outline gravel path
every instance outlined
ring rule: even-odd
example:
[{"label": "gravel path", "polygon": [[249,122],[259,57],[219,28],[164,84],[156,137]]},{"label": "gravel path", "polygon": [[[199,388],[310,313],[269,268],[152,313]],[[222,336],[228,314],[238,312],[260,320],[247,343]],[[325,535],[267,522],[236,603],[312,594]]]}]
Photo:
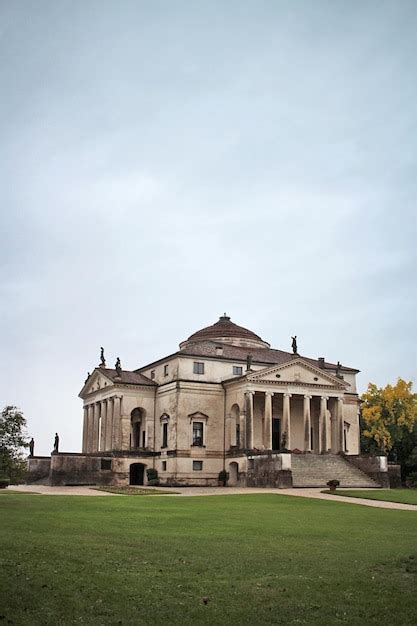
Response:
[{"label": "gravel path", "polygon": [[[287,495],[299,497],[306,497],[325,500],[329,500],[378,508],[401,510],[417,511],[417,506],[399,503],[340,496],[334,496],[322,493],[320,488],[281,489],[257,488],[221,487],[189,487],[187,488],[173,488],[173,494],[160,494],[160,497],[165,497],[225,495],[264,493],[273,493],[277,495]],[[42,485],[21,485],[11,487],[10,490],[45,495],[70,495],[93,496],[117,496],[121,494],[113,494],[88,487],[84,487],[80,486],[76,487],[67,486],[59,487],[53,487]],[[160,489],[165,491],[169,489],[164,487]],[[343,493],[343,489],[338,489],[339,493]],[[158,491],[157,487],[153,490]]]}]

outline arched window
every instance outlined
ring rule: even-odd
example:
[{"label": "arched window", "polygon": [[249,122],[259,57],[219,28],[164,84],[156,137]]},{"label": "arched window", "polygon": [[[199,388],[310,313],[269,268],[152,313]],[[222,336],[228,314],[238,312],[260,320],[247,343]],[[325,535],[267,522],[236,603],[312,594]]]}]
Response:
[{"label": "arched window", "polygon": [[145,413],[144,409],[137,407],[131,413],[131,448],[136,448],[145,447],[146,443],[146,432],[145,417]]}]

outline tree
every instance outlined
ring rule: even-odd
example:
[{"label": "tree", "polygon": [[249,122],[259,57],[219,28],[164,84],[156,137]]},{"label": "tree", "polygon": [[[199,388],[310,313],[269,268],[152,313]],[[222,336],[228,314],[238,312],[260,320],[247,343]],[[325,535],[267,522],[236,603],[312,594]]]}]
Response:
[{"label": "tree", "polygon": [[361,426],[362,430],[362,450],[368,452],[380,452],[390,454],[391,458],[400,462],[404,478],[407,473],[407,469],[410,465],[410,458],[413,453],[413,449],[417,446],[417,394],[412,391],[412,381],[407,382],[399,378],[394,386],[389,384],[383,388],[379,388],[373,383],[369,384],[367,390],[362,396]]},{"label": "tree", "polygon": [[29,446],[27,439],[26,432],[26,420],[23,414],[17,407],[8,405],[2,410],[0,418],[0,475],[8,477],[12,483],[22,481],[26,470],[26,465],[23,453],[23,449]]}]

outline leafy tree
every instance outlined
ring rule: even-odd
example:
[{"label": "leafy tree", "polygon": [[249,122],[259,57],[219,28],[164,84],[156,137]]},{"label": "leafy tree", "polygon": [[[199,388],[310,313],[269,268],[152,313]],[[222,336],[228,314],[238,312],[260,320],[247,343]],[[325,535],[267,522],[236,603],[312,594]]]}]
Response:
[{"label": "leafy tree", "polygon": [[0,418],[0,475],[8,477],[12,483],[19,482],[23,480],[26,469],[26,464],[22,449],[28,447],[26,432],[26,420],[23,414],[17,407],[8,405],[2,410]]},{"label": "leafy tree", "polygon": [[371,382],[362,397],[361,425],[362,429],[362,449],[366,452],[380,452],[387,453],[394,460],[400,462],[404,478],[410,469],[414,467],[413,451],[417,446],[417,394],[413,393],[411,381],[407,382],[400,378],[394,386],[389,384],[381,389]]}]

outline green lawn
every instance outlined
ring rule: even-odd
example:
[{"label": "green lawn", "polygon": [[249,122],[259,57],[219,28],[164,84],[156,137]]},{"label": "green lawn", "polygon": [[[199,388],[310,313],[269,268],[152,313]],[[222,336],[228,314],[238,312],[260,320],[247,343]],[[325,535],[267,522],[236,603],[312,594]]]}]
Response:
[{"label": "green lawn", "polygon": [[417,489],[400,489],[384,490],[385,489],[377,490],[338,490],[335,492],[325,491],[325,493],[332,493],[332,495],[344,496],[362,498],[408,504],[417,505]]},{"label": "green lawn", "polygon": [[0,499],[0,612],[3,623],[38,625],[79,624],[223,624],[392,624],[415,624],[417,608],[417,516],[414,512],[376,509],[338,502],[265,494],[199,497],[109,497],[43,496],[4,494]]}]

